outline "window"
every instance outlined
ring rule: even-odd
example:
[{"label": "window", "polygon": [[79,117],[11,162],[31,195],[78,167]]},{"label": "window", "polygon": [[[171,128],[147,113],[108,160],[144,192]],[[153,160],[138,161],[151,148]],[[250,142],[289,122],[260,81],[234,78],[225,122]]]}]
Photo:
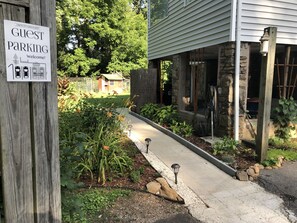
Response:
[{"label": "window", "polygon": [[113,86],[114,85],[114,81],[112,80],[109,81],[110,86]]},{"label": "window", "polygon": [[151,27],[163,19],[168,16],[168,0],[150,0],[149,3],[149,23]]}]

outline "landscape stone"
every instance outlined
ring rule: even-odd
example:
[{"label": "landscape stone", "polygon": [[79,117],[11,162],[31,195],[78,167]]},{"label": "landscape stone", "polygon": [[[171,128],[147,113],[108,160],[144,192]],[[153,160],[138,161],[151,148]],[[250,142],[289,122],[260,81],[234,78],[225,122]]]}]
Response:
[{"label": "landscape stone", "polygon": [[236,174],[237,179],[239,179],[241,181],[248,181],[248,175],[246,171],[237,171]]},{"label": "landscape stone", "polygon": [[260,170],[263,170],[264,168],[264,166],[260,164],[258,166]]},{"label": "landscape stone", "polygon": [[[170,187],[170,186],[166,180],[165,178],[160,177],[155,180],[155,181],[160,187],[158,191],[159,195],[166,198],[171,200],[176,201],[184,202],[184,199],[178,195],[176,191]],[[152,185],[156,188],[153,189],[157,189],[156,185]]]},{"label": "landscape stone", "polygon": [[156,181],[151,181],[153,182],[150,182],[146,185],[147,191],[153,194],[158,194],[160,193],[161,185],[160,183]]},{"label": "landscape stone", "polygon": [[258,165],[257,167],[256,164],[253,168],[256,174],[259,174],[260,173],[260,169]]},{"label": "landscape stone", "polygon": [[160,177],[155,180],[161,184],[161,187],[167,188],[170,187],[167,181],[165,181],[167,180],[161,177]]},{"label": "landscape stone", "polygon": [[168,198],[172,200],[178,201],[179,200],[179,196],[175,190],[169,187],[162,187],[160,191],[160,195],[166,198]]},{"label": "landscape stone", "polygon": [[256,173],[254,169],[255,168],[251,168],[251,167],[247,169],[247,174],[252,177],[254,178],[258,176],[259,174]]}]

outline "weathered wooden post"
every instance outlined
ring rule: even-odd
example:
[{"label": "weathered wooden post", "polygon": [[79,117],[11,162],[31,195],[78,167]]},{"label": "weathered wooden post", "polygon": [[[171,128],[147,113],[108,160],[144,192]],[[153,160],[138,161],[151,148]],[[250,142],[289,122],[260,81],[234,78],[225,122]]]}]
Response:
[{"label": "weathered wooden post", "polygon": [[263,52],[262,61],[260,83],[260,87],[259,104],[257,126],[256,150],[258,156],[258,160],[261,162],[265,160],[267,155],[268,143],[270,123],[271,105],[272,97],[272,90],[275,59],[276,45],[277,27],[269,27],[264,30],[264,35],[267,35],[267,42],[261,44],[268,44],[268,52]]},{"label": "weathered wooden post", "polygon": [[57,95],[56,50],[55,0],[0,0],[0,138],[2,191],[4,199],[4,207],[5,223],[61,223],[61,210],[58,129]]}]

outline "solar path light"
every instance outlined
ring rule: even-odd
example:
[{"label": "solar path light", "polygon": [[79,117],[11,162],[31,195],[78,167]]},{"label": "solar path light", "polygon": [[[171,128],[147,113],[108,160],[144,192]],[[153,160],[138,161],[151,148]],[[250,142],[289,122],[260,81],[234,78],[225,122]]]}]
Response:
[{"label": "solar path light", "polygon": [[177,176],[179,171],[180,165],[176,163],[174,164],[172,164],[171,167],[173,170],[175,177],[175,184],[177,184]]},{"label": "solar path light", "polygon": [[145,140],[146,148],[146,153],[148,153],[148,151],[149,145],[152,140],[150,138],[146,138]]},{"label": "solar path light", "polygon": [[131,136],[131,131],[133,126],[131,125],[132,124],[128,125],[127,129],[128,131],[128,135]]}]

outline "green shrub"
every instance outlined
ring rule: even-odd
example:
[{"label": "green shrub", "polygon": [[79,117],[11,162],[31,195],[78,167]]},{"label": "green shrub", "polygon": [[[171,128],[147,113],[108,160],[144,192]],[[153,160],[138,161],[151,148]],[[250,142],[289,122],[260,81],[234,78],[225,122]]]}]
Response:
[{"label": "green shrub", "polygon": [[178,113],[176,109],[173,105],[167,105],[169,106],[164,106],[160,108],[159,109],[156,114],[156,120],[158,124],[165,126],[170,126],[173,121],[177,121],[178,119]]},{"label": "green shrub", "polygon": [[156,115],[158,112],[159,108],[160,108],[158,104],[148,103],[149,104],[145,104],[142,108],[141,107],[140,114],[143,116],[153,121],[156,121]]},{"label": "green shrub", "polygon": [[213,146],[213,154],[216,155],[228,155],[233,156],[237,154],[238,152],[238,147],[237,149],[238,143],[239,142],[231,138],[225,137],[221,140],[223,141],[216,142]]},{"label": "green shrub", "polygon": [[81,174],[88,173],[92,179],[96,173],[98,177],[98,180],[103,184],[105,183],[107,175],[122,175],[129,170],[132,164],[131,160],[122,149],[120,143],[120,139],[123,134],[121,127],[121,124],[124,119],[123,115],[119,115],[113,107],[105,107],[101,104],[97,104],[84,100],[80,100],[72,110],[64,111],[60,112],[60,136],[61,164],[61,179],[65,177],[65,182],[69,181],[69,176],[73,177],[74,176],[79,177]]},{"label": "green shrub", "polygon": [[187,124],[184,120],[184,122],[178,122],[173,120],[172,124],[170,126],[170,130],[171,128],[172,132],[183,137],[188,137],[192,135],[193,129],[192,125]]},{"label": "green shrub", "polygon": [[296,123],[297,119],[297,104],[292,97],[288,99],[283,98],[279,100],[279,104],[278,105],[273,111],[273,121],[277,128],[275,132],[275,135],[280,138],[287,140],[290,138],[290,131],[295,129],[295,127],[291,124]]}]

